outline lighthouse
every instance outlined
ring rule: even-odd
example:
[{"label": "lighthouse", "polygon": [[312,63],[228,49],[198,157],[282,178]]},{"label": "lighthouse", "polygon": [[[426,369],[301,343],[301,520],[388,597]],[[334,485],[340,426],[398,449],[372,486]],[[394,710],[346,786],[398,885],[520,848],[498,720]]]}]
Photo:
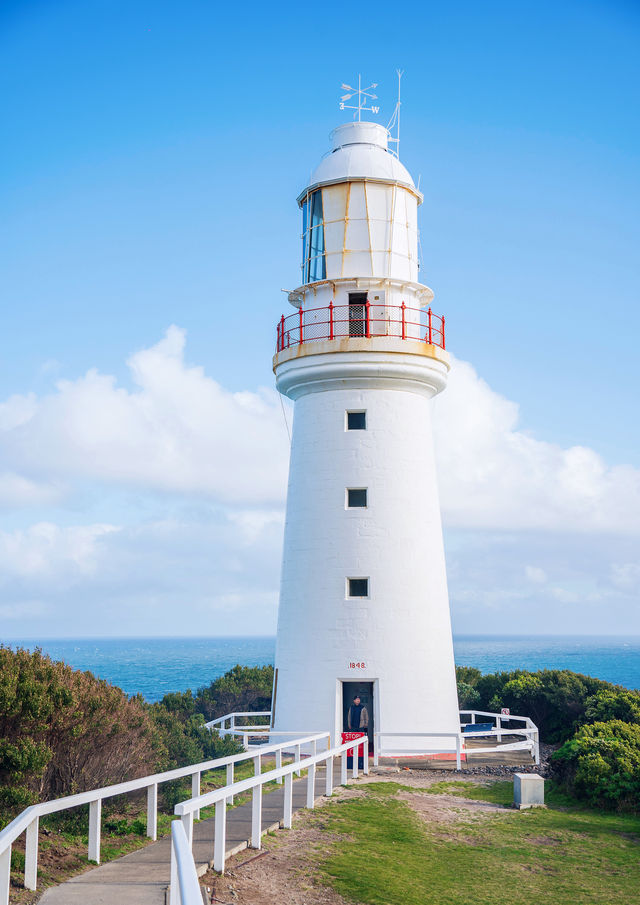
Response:
[{"label": "lighthouse", "polygon": [[357,694],[368,713],[370,742],[381,732],[380,749],[422,752],[438,749],[438,738],[428,734],[460,732],[447,583],[431,424],[431,398],[445,389],[450,363],[445,347],[445,319],[430,308],[434,293],[419,280],[417,212],[423,198],[406,168],[389,146],[390,133],[378,123],[357,121],[340,125],[331,134],[332,144],[297,199],[302,219],[301,275],[298,288],[288,294],[293,311],[279,320],[273,364],[278,390],[294,401],[294,410],[277,635],[272,712],[273,732],[329,730],[335,740],[347,726],[347,712]]}]

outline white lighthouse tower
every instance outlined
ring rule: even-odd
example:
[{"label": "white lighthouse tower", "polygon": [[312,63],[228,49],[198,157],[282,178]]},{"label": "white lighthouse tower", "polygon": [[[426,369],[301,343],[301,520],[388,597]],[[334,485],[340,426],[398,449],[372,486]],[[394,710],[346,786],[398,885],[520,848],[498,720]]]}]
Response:
[{"label": "white lighthouse tower", "polygon": [[[444,389],[450,365],[445,348],[444,319],[431,312],[432,291],[419,281],[417,209],[423,198],[405,167],[388,147],[389,131],[373,122],[350,122],[333,130],[331,150],[321,161],[297,200],[302,211],[302,275],[299,288],[288,294],[296,312],[279,320],[274,368],[278,389],[295,401],[276,652],[272,721],[274,731],[329,729],[337,740],[356,692],[369,712],[369,732],[396,733],[458,733],[459,721],[448,597],[431,424],[431,398]],[[401,746],[418,752],[439,747],[437,739],[406,737]],[[392,750],[400,740],[382,738],[382,749]]]}]

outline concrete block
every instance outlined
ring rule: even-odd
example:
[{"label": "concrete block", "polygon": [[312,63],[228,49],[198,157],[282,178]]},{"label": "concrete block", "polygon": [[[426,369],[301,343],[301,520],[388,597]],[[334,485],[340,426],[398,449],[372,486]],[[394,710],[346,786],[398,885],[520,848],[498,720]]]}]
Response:
[{"label": "concrete block", "polygon": [[539,806],[544,806],[544,779],[540,776],[536,774],[515,773],[514,776],[514,808],[523,809]]}]

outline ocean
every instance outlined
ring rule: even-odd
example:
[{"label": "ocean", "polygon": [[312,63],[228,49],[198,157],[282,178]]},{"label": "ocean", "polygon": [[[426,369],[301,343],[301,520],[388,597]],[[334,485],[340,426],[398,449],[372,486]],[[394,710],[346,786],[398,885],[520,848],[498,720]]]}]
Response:
[{"label": "ocean", "polygon": [[[149,701],[159,701],[167,692],[195,690],[210,683],[236,664],[251,666],[274,663],[275,637],[242,637],[200,638],[132,638],[128,639],[8,640],[2,643],[32,649],[38,646],[55,660],[63,660],[78,669],[87,670],[121,688],[129,695],[140,693]],[[640,637],[542,636],[481,636],[461,635],[454,637],[455,664],[477,667],[484,673],[517,669],[565,668],[635,689],[640,689]]]}]

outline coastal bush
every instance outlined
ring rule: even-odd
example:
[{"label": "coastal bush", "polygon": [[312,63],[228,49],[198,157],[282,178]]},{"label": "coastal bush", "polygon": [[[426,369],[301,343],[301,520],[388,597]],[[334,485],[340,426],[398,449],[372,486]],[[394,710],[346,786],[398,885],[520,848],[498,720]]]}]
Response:
[{"label": "coastal bush", "polygon": [[619,720],[629,723],[635,723],[640,724],[640,693],[617,687],[601,688],[596,694],[589,697],[586,702],[584,721],[588,723]]},{"label": "coastal bush", "polygon": [[482,678],[482,674],[480,670],[474,667],[462,666],[456,666],[456,681],[459,683],[464,683],[474,687],[477,684],[478,680]]},{"label": "coastal bush", "polygon": [[274,669],[271,664],[258,667],[246,667],[239,664],[215,680],[208,686],[199,689],[195,698],[195,708],[208,721],[231,712],[256,711],[270,711]]},{"label": "coastal bush", "polygon": [[[212,732],[205,727],[205,718],[201,713],[189,712],[188,708],[175,706],[178,695],[168,695],[159,703],[147,705],[162,744],[162,751],[158,764],[159,769],[166,770],[236,753],[243,748],[238,741],[231,737],[220,738],[217,732]],[[169,706],[164,702],[170,697]]]},{"label": "coastal bush", "polygon": [[28,804],[140,776],[152,771],[162,750],[162,745],[143,701],[138,698],[129,699],[122,691],[86,672],[80,672],[61,662],[54,662],[40,651],[13,650],[0,644],[0,814],[5,818],[13,816]]},{"label": "coastal bush", "polygon": [[542,739],[549,742],[562,742],[570,738],[577,727],[585,722],[588,701],[603,692],[620,691],[624,690],[607,682],[567,670],[541,670],[534,673],[519,670],[511,672],[503,672],[483,676],[473,685],[480,696],[479,708],[497,712],[503,707],[509,707],[513,713],[530,716],[540,730]]},{"label": "coastal bush", "polygon": [[554,777],[560,787],[573,796],[595,805],[637,812],[640,808],[640,725],[628,723],[621,720],[610,720],[605,722],[597,722],[581,727],[572,739],[566,742],[552,757]]},{"label": "coastal bush", "polygon": [[472,685],[462,681],[457,681],[457,690],[459,706],[460,710],[471,709],[477,709],[480,700],[480,696],[477,690]]}]

